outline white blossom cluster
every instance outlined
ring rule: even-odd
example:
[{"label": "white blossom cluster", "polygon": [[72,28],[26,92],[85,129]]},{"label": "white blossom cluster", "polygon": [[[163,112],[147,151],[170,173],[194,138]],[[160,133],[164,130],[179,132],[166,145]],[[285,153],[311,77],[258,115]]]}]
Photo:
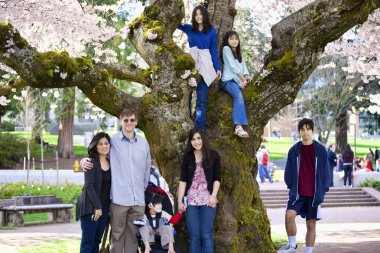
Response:
[{"label": "white blossom cluster", "polygon": [[152,40],[156,39],[158,35],[154,33],[150,32],[148,32],[147,37],[148,40]]},{"label": "white blossom cluster", "polygon": [[0,96],[0,104],[1,106],[5,106],[12,101],[10,100],[9,100],[4,96]]},{"label": "white blossom cluster", "polygon": [[24,0],[22,1],[7,1],[0,9],[0,22],[10,22],[13,26],[19,30],[21,34],[29,43],[40,51],[57,50],[65,49],[71,56],[81,56],[86,54],[86,44],[98,41],[107,41],[117,33],[114,28],[107,26],[106,21],[96,14],[87,12],[88,8],[83,4],[81,5],[78,1],[68,0]]},{"label": "white blossom cluster", "polygon": [[93,104],[90,100],[91,99],[85,98],[84,101],[86,103],[86,107],[84,115],[85,120],[86,119],[98,119],[96,118],[102,119],[106,117],[106,113],[101,109]]}]

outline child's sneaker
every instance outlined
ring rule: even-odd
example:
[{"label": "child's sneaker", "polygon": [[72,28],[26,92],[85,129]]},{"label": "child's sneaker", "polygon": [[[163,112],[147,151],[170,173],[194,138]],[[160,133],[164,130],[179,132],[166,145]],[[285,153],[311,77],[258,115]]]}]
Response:
[{"label": "child's sneaker", "polygon": [[296,253],[297,245],[294,247],[288,244],[286,245],[285,245],[278,250],[277,253]]}]

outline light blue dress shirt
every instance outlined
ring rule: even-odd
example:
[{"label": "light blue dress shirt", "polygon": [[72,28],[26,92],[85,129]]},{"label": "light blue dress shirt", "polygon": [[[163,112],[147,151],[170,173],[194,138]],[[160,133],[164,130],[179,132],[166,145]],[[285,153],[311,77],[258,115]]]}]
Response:
[{"label": "light blue dress shirt", "polygon": [[150,177],[151,157],[148,143],[146,139],[136,134],[134,138],[130,140],[123,135],[121,131],[111,137],[110,163],[112,167],[112,171],[111,175],[112,179],[111,190],[111,198],[113,203],[124,206],[145,206],[145,198],[144,193]]},{"label": "light blue dress shirt", "polygon": [[244,75],[249,75],[249,72],[243,59],[240,63],[237,58],[236,60],[231,49],[228,45],[223,47],[223,53],[222,51],[224,65],[223,68],[222,82],[226,82],[232,80],[234,80],[240,87],[241,85],[241,81],[238,75],[238,73],[242,73],[244,77]]}]

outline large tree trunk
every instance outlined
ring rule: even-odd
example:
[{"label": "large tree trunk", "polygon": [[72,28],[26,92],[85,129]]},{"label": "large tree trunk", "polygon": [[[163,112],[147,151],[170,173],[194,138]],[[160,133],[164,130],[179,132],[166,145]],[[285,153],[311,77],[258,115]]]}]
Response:
[{"label": "large tree trunk", "polygon": [[60,116],[59,125],[58,149],[58,157],[70,159],[74,156],[73,142],[74,120],[74,115],[75,93],[75,88],[65,88],[63,94],[65,102]]},{"label": "large tree trunk", "polygon": [[[270,224],[260,198],[258,185],[255,179],[257,172],[255,154],[260,144],[264,126],[281,108],[293,102],[301,86],[319,62],[319,57],[327,43],[337,39],[346,31],[355,25],[364,22],[372,11],[380,7],[380,1],[362,0],[318,0],[286,18],[272,28],[272,49],[265,59],[264,67],[244,92],[249,120],[249,139],[243,140],[233,135],[233,126],[231,118],[232,100],[228,95],[216,89],[210,91],[207,116],[207,131],[212,147],[218,151],[222,158],[222,179],[215,225],[215,251],[232,253],[259,252],[274,252],[270,236]],[[63,87],[78,86],[93,103],[117,117],[123,108],[133,107],[138,111],[139,127],[143,129],[149,142],[152,155],[157,160],[159,168],[175,193],[178,184],[182,153],[186,144],[187,133],[193,125],[188,112],[188,96],[191,89],[185,80],[180,77],[185,71],[194,69],[194,63],[189,54],[185,54],[172,40],[172,34],[184,16],[183,0],[158,0],[153,2],[153,6],[146,7],[142,16],[131,23],[129,37],[136,49],[151,68],[143,71],[135,66],[118,66],[106,64],[96,64],[82,58],[72,59],[66,53],[54,52],[54,58],[49,58],[50,54],[36,52],[10,25],[0,24],[0,60],[14,69],[27,84],[34,87]],[[214,25],[219,31],[219,37],[232,27],[235,1],[225,0],[208,1],[208,5]],[[110,75],[114,78],[139,82],[151,88],[151,92],[140,98],[132,97],[113,86],[110,81]],[[62,80],[57,76],[49,77],[49,66],[43,62],[48,58],[49,65],[59,65],[61,70],[67,74],[67,78]],[[12,46],[16,53],[4,58],[6,41],[11,37],[16,42]],[[182,246],[182,252],[187,252],[188,241],[185,235],[177,240]],[[157,38],[151,41],[147,36],[149,32],[157,34]],[[179,236],[184,235],[185,228],[181,226]]]},{"label": "large tree trunk", "polygon": [[348,123],[347,112],[346,110],[342,110],[338,115],[336,121],[335,128],[335,132],[336,152],[338,153],[342,153],[343,150],[345,145],[347,144],[347,135]]}]

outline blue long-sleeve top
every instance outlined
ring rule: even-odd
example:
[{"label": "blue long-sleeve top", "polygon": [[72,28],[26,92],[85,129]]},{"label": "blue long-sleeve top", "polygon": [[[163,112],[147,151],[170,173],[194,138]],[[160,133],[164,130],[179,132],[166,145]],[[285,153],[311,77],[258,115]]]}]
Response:
[{"label": "blue long-sleeve top", "polygon": [[249,72],[244,61],[240,62],[236,59],[235,58],[230,47],[228,46],[224,46],[222,52],[224,65],[223,66],[223,70],[222,81],[225,82],[229,81],[233,79],[240,87],[241,85],[241,81],[238,75],[240,73],[244,76],[249,74]]},{"label": "blue long-sleeve top", "polygon": [[199,49],[209,49],[213,63],[214,68],[217,72],[221,70],[219,62],[217,47],[217,34],[215,28],[213,27],[206,33],[204,33],[200,31],[193,31],[192,29],[192,25],[188,24],[179,24],[178,29],[182,31],[187,35],[190,48],[192,47],[196,47]]}]

